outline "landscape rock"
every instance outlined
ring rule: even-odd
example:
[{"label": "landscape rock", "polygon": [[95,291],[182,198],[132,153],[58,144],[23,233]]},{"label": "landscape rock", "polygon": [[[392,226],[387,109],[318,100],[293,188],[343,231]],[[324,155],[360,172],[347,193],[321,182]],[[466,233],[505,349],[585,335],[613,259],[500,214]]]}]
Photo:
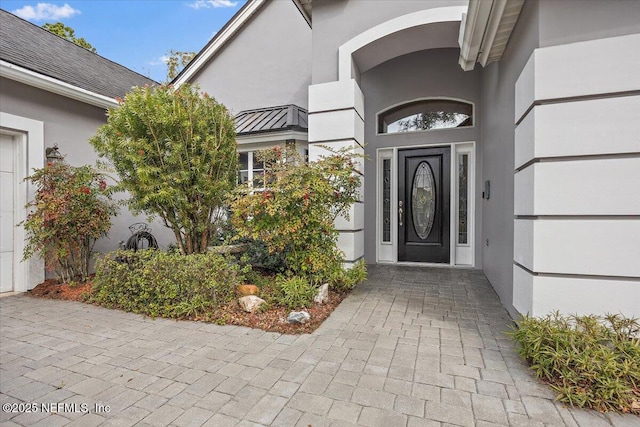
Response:
[{"label": "landscape rock", "polygon": [[309,313],[308,313],[304,311],[297,312],[293,311],[288,314],[287,321],[290,323],[298,323],[303,324],[310,320],[311,317]]},{"label": "landscape rock", "polygon": [[238,299],[239,305],[247,312],[252,313],[262,305],[266,301],[254,295],[248,295]]},{"label": "landscape rock", "polygon": [[328,286],[330,286],[326,283],[319,287],[318,291],[314,297],[313,296],[313,300],[315,303],[322,304],[327,303],[329,300],[329,295]]},{"label": "landscape rock", "polygon": [[237,288],[238,293],[243,296],[253,295],[257,295],[259,291],[258,287],[254,285],[239,285]]}]

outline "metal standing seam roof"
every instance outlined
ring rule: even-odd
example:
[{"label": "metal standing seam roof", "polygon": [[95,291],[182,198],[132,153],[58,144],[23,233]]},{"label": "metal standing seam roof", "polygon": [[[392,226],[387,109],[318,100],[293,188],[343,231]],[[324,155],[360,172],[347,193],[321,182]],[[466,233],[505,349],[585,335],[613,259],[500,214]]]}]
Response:
[{"label": "metal standing seam roof", "polygon": [[298,130],[303,132],[307,132],[308,126],[306,110],[295,105],[285,105],[272,107],[242,111],[236,115],[236,131],[238,135],[243,135],[290,130]]},{"label": "metal standing seam roof", "polygon": [[140,86],[158,84],[155,81],[79,46],[47,31],[6,11],[0,9],[0,59],[7,62],[89,91],[113,98],[121,97],[134,86]]}]

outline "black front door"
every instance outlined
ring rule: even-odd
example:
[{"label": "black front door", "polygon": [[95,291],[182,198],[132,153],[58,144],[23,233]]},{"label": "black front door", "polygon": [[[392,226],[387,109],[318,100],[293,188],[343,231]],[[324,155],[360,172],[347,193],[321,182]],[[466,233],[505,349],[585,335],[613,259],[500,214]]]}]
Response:
[{"label": "black front door", "polygon": [[398,261],[450,263],[450,147],[431,148],[403,150],[398,151],[398,215]]}]

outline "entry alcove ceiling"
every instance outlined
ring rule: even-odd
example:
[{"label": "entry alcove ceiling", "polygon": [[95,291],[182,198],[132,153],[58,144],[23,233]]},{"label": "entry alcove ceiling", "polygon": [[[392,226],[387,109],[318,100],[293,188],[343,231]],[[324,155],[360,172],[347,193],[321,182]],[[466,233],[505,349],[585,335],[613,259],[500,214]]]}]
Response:
[{"label": "entry alcove ceiling", "polygon": [[352,57],[361,73],[366,71],[393,58],[417,51],[444,48],[459,48],[458,39],[460,24],[459,20],[455,21],[431,23],[413,27],[387,35],[355,51]]}]

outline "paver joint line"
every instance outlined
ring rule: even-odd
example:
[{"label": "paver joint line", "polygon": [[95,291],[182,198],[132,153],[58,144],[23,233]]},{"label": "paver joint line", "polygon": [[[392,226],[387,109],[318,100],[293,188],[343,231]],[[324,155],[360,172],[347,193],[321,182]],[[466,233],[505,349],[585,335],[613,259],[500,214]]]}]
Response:
[{"label": "paver joint line", "polygon": [[288,426],[299,425],[425,426],[454,425],[637,425],[638,417],[603,414],[566,408],[553,401],[554,394],[532,376],[503,333],[512,322],[487,280],[480,271],[442,268],[418,268],[391,266],[370,266],[368,281],[356,289],[312,335],[291,336],[240,327],[144,318],[134,314],[77,303],[32,298],[21,294],[0,299],[0,403],[54,402],[110,405],[112,412],[86,413],[60,412],[56,414],[0,412],[1,425],[140,425],[179,426],[186,425],[223,426],[250,425]]}]

